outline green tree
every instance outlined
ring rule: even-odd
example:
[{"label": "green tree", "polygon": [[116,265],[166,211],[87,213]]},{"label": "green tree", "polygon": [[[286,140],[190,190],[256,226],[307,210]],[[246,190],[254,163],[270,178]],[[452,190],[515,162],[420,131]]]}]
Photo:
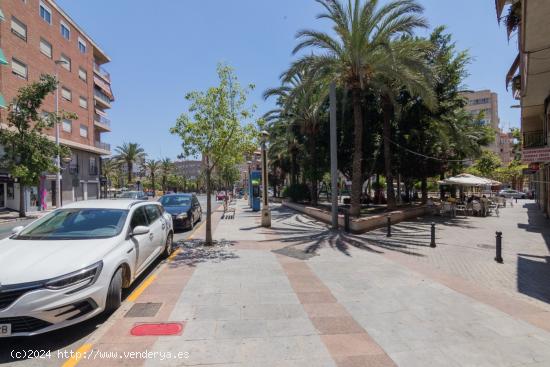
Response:
[{"label": "green tree", "polygon": [[76,119],[76,115],[65,112],[45,114],[39,111],[44,100],[48,95],[56,90],[57,84],[55,77],[48,75],[42,75],[38,81],[26,85],[19,89],[18,93],[9,107],[6,121],[8,128],[0,128],[0,142],[4,147],[5,152],[2,158],[2,164],[19,183],[20,189],[20,208],[19,213],[20,217],[26,217],[24,196],[26,187],[38,184],[40,176],[47,172],[56,172],[57,170],[54,160],[58,153],[61,157],[70,155],[68,148],[62,146],[58,147],[44,133],[45,129],[52,128],[66,118]]},{"label": "green tree", "polygon": [[145,161],[145,168],[150,178],[152,190],[153,190],[153,197],[157,196],[156,195],[156,183],[155,181],[156,175],[159,171],[161,167],[161,165],[159,161],[154,159],[150,159]]},{"label": "green tree", "polygon": [[182,146],[185,156],[195,156],[202,154],[204,161],[203,169],[205,174],[207,199],[206,236],[206,244],[212,245],[211,211],[212,175],[216,167],[223,167],[226,161],[240,162],[246,154],[252,154],[257,145],[255,140],[257,133],[252,124],[242,125],[252,118],[254,108],[246,105],[248,92],[252,89],[252,85],[245,89],[241,87],[231,68],[220,64],[217,69],[219,84],[209,88],[205,91],[194,91],[187,94],[185,99],[189,102],[188,113],[183,114],[178,118],[174,127],[170,129],[171,133],[179,136],[182,141]]},{"label": "green tree", "polygon": [[493,177],[497,169],[502,166],[502,162],[500,158],[497,154],[493,152],[488,150],[484,150],[481,156],[469,170],[473,174],[478,174],[485,177]]},{"label": "green tree", "polygon": [[316,0],[326,9],[318,18],[328,19],[332,24],[334,35],[313,30],[301,30],[297,36],[301,40],[295,48],[294,53],[312,47],[319,49],[323,53],[303,56],[292,65],[293,69],[301,70],[307,67],[317,71],[322,76],[337,82],[346,89],[351,90],[354,120],[354,142],[351,203],[350,213],[357,217],[360,213],[361,205],[360,201],[363,181],[362,162],[363,158],[363,126],[362,95],[364,91],[386,80],[397,79],[399,71],[394,68],[393,53],[390,41],[404,35],[411,35],[416,27],[426,27],[426,21],[419,15],[424,9],[413,0],[393,0],[381,7],[378,0],[352,1],[345,2],[338,0]]},{"label": "green tree", "polygon": [[174,169],[174,165],[170,158],[165,158],[161,160],[160,165],[161,178],[162,182],[162,187],[164,194],[166,194],[167,188],[167,180],[169,176],[173,173]]},{"label": "green tree", "polygon": [[134,164],[138,163],[142,163],[146,156],[144,149],[137,143],[123,143],[123,145],[116,147],[116,152],[115,159],[121,164],[125,164],[128,171],[127,173],[128,177],[128,184],[131,184],[133,180],[133,168]]}]

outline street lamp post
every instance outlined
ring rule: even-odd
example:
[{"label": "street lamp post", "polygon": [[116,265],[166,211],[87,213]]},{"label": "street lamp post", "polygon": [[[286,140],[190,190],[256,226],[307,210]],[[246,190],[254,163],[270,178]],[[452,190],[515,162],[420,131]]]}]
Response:
[{"label": "street lamp post", "polygon": [[271,216],[269,207],[268,194],[268,187],[267,158],[267,154],[266,143],[269,136],[268,132],[264,130],[261,133],[262,136],[261,141],[262,163],[262,173],[263,195],[263,200],[261,225],[268,228],[271,227]]},{"label": "street lamp post", "polygon": [[56,178],[56,208],[61,208],[61,161],[59,151],[60,145],[60,141],[59,120],[58,122],[59,116],[59,65],[64,64],[68,64],[68,62],[64,60],[55,60],[56,69],[56,73],[55,75],[57,83],[56,88],[56,119],[55,140],[57,149],[56,162],[56,171],[57,169]]}]

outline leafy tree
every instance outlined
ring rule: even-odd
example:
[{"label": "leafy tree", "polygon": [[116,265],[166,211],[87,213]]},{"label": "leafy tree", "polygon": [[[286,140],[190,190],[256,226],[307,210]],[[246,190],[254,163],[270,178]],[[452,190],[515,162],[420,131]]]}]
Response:
[{"label": "leafy tree", "polygon": [[182,146],[185,156],[195,156],[202,154],[204,161],[203,169],[205,173],[207,200],[206,235],[206,244],[212,245],[211,210],[212,176],[215,169],[223,166],[227,161],[240,162],[246,154],[252,154],[256,147],[255,140],[257,133],[251,124],[241,125],[251,119],[254,109],[246,106],[248,92],[253,89],[252,85],[245,89],[241,87],[231,67],[219,64],[217,69],[219,84],[209,88],[205,91],[194,91],[187,94],[186,99],[189,103],[188,112],[181,115],[177,120],[175,126],[170,129],[171,133],[179,136],[182,140]]},{"label": "leafy tree", "polygon": [[362,104],[363,92],[374,86],[383,84],[387,80],[398,79],[399,71],[394,67],[391,41],[403,35],[411,35],[416,27],[426,27],[426,21],[419,15],[424,9],[413,0],[393,0],[380,7],[378,0],[367,0],[363,2],[359,0],[345,2],[338,0],[317,0],[324,8],[325,12],[319,15],[318,18],[329,19],[333,25],[334,36],[328,33],[311,30],[301,30],[297,36],[300,40],[293,53],[312,47],[319,49],[323,53],[303,56],[292,65],[290,75],[296,74],[292,70],[312,69],[317,71],[321,77],[336,81],[341,86],[351,91],[354,121],[354,132],[351,206],[350,213],[355,216],[359,216],[361,207],[360,203],[363,180],[363,126],[364,122]]},{"label": "leafy tree", "polygon": [[153,198],[156,194],[156,183],[155,181],[156,175],[159,171],[161,167],[161,165],[159,161],[154,159],[150,159],[145,161],[145,168],[150,178],[151,183],[151,187],[153,191]]},{"label": "leafy tree", "polygon": [[502,162],[499,156],[495,153],[486,149],[482,154],[480,158],[476,161],[474,165],[467,170],[475,175],[476,174],[486,177],[493,177],[497,169],[502,166]]},{"label": "leafy tree", "polygon": [[123,145],[116,148],[116,152],[115,159],[121,164],[126,164],[128,172],[128,184],[131,184],[133,180],[133,168],[134,164],[138,163],[142,163],[146,158],[146,154],[143,148],[137,143],[123,143]]},{"label": "leafy tree", "polygon": [[2,158],[2,164],[19,183],[20,189],[20,204],[19,217],[26,217],[24,196],[26,187],[37,185],[41,176],[46,172],[56,172],[57,170],[54,160],[58,153],[61,157],[70,155],[69,149],[63,146],[59,147],[44,134],[45,129],[52,128],[66,118],[76,119],[76,115],[67,112],[53,113],[43,113],[39,110],[46,96],[55,91],[58,84],[54,76],[42,75],[38,81],[28,84],[21,88],[8,109],[7,122],[8,128],[0,128],[0,142],[4,147],[5,152]]},{"label": "leafy tree", "polygon": [[169,175],[173,173],[174,167],[174,165],[170,158],[165,158],[161,160],[160,164],[160,168],[162,183],[162,188],[164,193],[166,194],[167,188],[167,180]]}]

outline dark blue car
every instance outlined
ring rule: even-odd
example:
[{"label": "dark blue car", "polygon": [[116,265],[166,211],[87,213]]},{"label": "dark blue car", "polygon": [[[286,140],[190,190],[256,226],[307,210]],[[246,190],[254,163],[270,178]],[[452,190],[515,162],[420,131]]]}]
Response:
[{"label": "dark blue car", "polygon": [[161,197],[159,201],[168,213],[172,216],[174,228],[177,229],[192,229],[196,223],[201,221],[202,217],[202,208],[195,194],[169,194]]}]

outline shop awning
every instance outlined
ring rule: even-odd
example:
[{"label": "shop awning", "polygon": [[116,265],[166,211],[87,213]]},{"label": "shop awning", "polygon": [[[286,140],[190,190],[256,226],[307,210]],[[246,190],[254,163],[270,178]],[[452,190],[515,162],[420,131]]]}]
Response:
[{"label": "shop awning", "polygon": [[8,65],[8,61],[6,59],[2,49],[0,47],[0,64],[4,65]]},{"label": "shop awning", "polygon": [[464,173],[438,182],[439,184],[446,185],[469,186],[498,186],[502,184],[497,181],[491,179],[480,177],[473,175]]},{"label": "shop awning", "polygon": [[7,108],[7,104],[6,103],[3,95],[1,93],[0,95],[0,108],[5,109]]},{"label": "shop awning", "polygon": [[506,76],[506,88],[508,91],[508,87],[511,81],[514,77],[519,67],[520,63],[520,54],[518,54],[512,65],[509,70]]},{"label": "shop awning", "polygon": [[94,84],[100,88],[110,99],[112,101],[114,100],[114,96],[113,96],[111,88],[109,84],[105,82],[100,78],[94,75]]}]

